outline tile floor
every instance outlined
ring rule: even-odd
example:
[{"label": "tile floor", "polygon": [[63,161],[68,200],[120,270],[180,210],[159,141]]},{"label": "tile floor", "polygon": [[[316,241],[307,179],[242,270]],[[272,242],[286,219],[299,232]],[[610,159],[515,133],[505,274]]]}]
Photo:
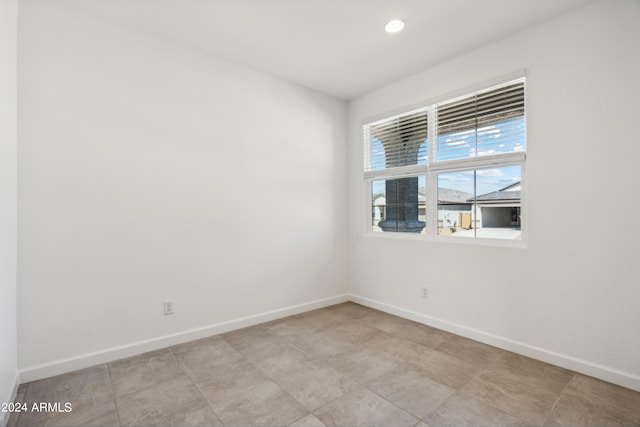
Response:
[{"label": "tile floor", "polygon": [[352,303],[345,303],[240,330],[22,385],[17,396],[18,402],[71,402],[73,410],[69,413],[31,412],[11,415],[9,426],[382,426],[640,426],[640,393],[620,387]]}]

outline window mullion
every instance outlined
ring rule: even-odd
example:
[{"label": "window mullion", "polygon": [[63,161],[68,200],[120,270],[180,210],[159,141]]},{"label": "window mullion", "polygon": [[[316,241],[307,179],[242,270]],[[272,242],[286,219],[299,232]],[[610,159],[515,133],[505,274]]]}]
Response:
[{"label": "window mullion", "polygon": [[428,141],[429,141],[427,145],[428,151],[428,163],[429,167],[436,159],[437,135],[437,106],[435,105],[430,107],[427,111],[428,117],[428,131],[427,129]]},{"label": "window mullion", "polygon": [[437,234],[437,211],[438,207],[437,198],[437,174],[431,171],[431,166],[436,159],[437,141],[437,106],[435,105],[428,109],[428,153],[428,170],[426,178],[425,201],[426,225],[426,235],[434,238]]}]

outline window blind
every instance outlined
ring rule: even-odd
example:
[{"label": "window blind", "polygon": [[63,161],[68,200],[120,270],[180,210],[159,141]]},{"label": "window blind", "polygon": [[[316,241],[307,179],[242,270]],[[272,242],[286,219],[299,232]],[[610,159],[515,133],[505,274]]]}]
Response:
[{"label": "window blind", "polygon": [[524,78],[498,87],[479,92],[444,103],[437,105],[437,130],[436,161],[452,160],[519,151],[524,151],[525,145],[525,101]]},{"label": "window blind", "polygon": [[427,148],[428,126],[428,111],[424,109],[388,119],[365,126],[365,141],[368,148],[366,152],[365,171],[376,171],[407,166],[427,164],[428,153]]}]

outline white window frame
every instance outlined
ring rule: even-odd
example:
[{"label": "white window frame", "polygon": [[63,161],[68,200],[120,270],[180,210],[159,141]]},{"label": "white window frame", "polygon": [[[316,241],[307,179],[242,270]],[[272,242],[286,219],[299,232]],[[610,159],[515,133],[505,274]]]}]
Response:
[{"label": "white window frame", "polygon": [[[383,120],[411,113],[418,110],[426,110],[428,114],[429,129],[428,134],[428,155],[429,161],[427,165],[415,165],[394,169],[364,172],[365,194],[365,237],[419,240],[485,246],[496,246],[526,248],[527,235],[526,152],[528,143],[527,126],[527,87],[525,74],[523,70],[492,81],[459,91],[419,105],[372,120],[368,120],[363,123],[363,131],[365,163],[370,155],[367,126]],[[518,80],[524,81],[525,103],[525,150],[453,160],[436,161],[437,140],[436,109],[439,104],[512,83]],[[459,237],[438,235],[438,174],[450,172],[466,171],[508,166],[519,166],[521,173],[521,184],[520,205],[521,219],[520,240],[480,237]],[[371,190],[373,181],[411,177],[425,176],[426,182],[425,194],[426,224],[425,234],[401,232],[383,232],[373,231]]]}]

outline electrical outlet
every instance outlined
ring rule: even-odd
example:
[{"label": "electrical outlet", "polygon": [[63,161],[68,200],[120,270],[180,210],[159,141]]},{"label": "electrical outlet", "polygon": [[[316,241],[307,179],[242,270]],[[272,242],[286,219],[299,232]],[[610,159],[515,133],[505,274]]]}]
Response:
[{"label": "electrical outlet", "polygon": [[422,286],[421,291],[422,289],[422,297],[425,298],[429,298],[429,288],[426,286]]},{"label": "electrical outlet", "polygon": [[164,315],[169,315],[174,313],[174,301],[172,300],[165,300],[163,304],[164,311]]}]

